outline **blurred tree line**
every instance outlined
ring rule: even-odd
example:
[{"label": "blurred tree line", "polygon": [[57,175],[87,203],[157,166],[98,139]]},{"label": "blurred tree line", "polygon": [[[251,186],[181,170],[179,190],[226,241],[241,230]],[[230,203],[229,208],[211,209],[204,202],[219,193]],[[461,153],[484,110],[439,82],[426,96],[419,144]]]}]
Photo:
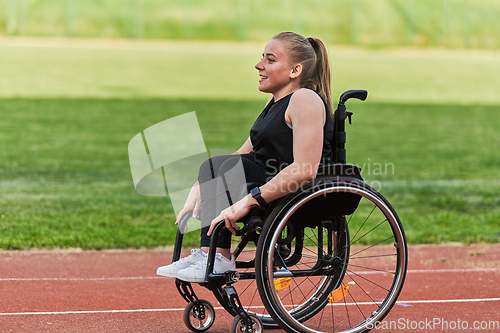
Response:
[{"label": "blurred tree line", "polygon": [[265,41],[279,31],[290,30],[309,36],[319,36],[328,43],[372,47],[415,46],[419,47],[438,46],[493,49],[500,47],[500,1],[496,0],[282,0],[271,1],[256,0],[0,0],[0,36],[73,37],[210,40]]}]

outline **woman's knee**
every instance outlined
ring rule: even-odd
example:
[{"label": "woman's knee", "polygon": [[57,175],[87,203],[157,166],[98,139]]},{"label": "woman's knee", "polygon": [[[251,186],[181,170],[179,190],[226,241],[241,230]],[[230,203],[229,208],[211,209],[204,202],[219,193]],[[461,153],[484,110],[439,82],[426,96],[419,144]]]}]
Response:
[{"label": "woman's knee", "polygon": [[216,156],[208,159],[202,163],[199,169],[199,173],[198,180],[201,182],[212,180],[230,170],[235,166],[236,166],[240,158],[239,156],[229,155],[222,155],[220,156]]},{"label": "woman's knee", "polygon": [[218,175],[226,174],[228,172],[237,170],[234,168],[240,169],[244,172],[243,165],[241,162],[241,157],[237,156],[231,156],[221,163],[217,171],[218,171]]},{"label": "woman's knee", "polygon": [[211,159],[212,158],[208,159],[202,163],[199,169],[198,181],[201,183],[210,180],[214,178],[213,172],[213,168]]}]

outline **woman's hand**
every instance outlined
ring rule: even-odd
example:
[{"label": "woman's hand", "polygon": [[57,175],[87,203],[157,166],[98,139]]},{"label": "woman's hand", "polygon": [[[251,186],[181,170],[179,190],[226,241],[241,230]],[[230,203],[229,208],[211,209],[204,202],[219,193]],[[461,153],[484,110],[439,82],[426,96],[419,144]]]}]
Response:
[{"label": "woman's hand", "polygon": [[209,230],[206,235],[210,236],[214,228],[220,221],[225,220],[225,225],[232,234],[237,235],[235,230],[240,230],[239,226],[235,223],[240,219],[247,215],[250,211],[252,205],[257,204],[257,201],[249,194],[242,199],[237,202],[233,205],[222,211],[212,222]]},{"label": "woman's hand", "polygon": [[179,213],[176,221],[175,224],[178,224],[183,216],[188,212],[192,210],[193,212],[192,216],[193,218],[197,218],[200,209],[201,201],[200,187],[198,182],[196,182],[193,186],[189,194],[185,204],[183,208]]}]

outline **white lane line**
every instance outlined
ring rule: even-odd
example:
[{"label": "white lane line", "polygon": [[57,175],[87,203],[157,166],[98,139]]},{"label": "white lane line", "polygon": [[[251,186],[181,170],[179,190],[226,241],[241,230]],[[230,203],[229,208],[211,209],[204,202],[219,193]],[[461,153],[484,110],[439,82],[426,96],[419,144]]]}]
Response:
[{"label": "white lane line", "polygon": [[[435,187],[451,187],[478,186],[483,186],[496,187],[500,186],[500,179],[496,179],[486,180],[482,179],[470,180],[455,179],[447,180],[440,179],[434,180],[388,180],[366,179],[366,183],[373,186],[380,183],[383,186],[406,187],[411,187],[415,188],[432,186]],[[97,186],[110,187],[120,187],[129,186],[133,183],[130,181],[118,181],[114,182],[102,181],[98,181],[89,183],[69,182],[51,182],[29,181],[0,181],[0,187],[16,187],[47,186],[81,187]]]},{"label": "white lane line", "polygon": [[[500,272],[500,267],[498,268],[482,268],[460,269],[443,269],[421,270],[407,270],[407,274],[419,273],[423,273],[427,274],[432,273],[466,273],[489,272]],[[386,274],[390,274],[390,272],[376,271],[358,271],[354,272],[348,271],[348,273],[353,274],[363,275]]]},{"label": "white lane line", "polygon": [[147,276],[140,276],[136,277],[109,277],[87,278],[0,278],[0,281],[109,281],[130,280],[143,280],[162,279],[162,277],[158,277],[154,276],[151,277]]},{"label": "white lane line", "polygon": [[433,303],[458,303],[477,302],[496,301],[500,301],[500,298],[483,298],[479,299],[461,299],[441,300],[424,300],[404,301],[397,301],[396,304],[403,303],[411,304],[415,304],[426,303],[424,304]]},{"label": "white lane line", "polygon": [[407,270],[407,273],[451,273],[472,272],[493,272],[500,271],[500,267],[496,268],[480,268],[460,269],[442,269],[422,270]]},{"label": "white lane line", "polygon": [[73,311],[51,312],[28,312],[6,313],[0,313],[0,316],[4,316],[27,315],[57,315],[80,314],[90,314],[113,313],[126,313],[149,312],[164,312],[183,311],[185,308],[168,308],[164,309],[140,309],[118,310],[106,310],[84,311]]},{"label": "white lane line", "polygon": [[[171,312],[184,311],[184,308],[166,308],[162,309],[140,309],[118,310],[104,310],[86,311],[82,311],[40,312],[22,312],[4,313],[0,313],[0,316],[14,316],[37,315],[60,315],[83,314],[93,314],[116,313],[127,313],[150,312]],[[428,300],[400,301],[396,302],[397,305],[412,304],[420,304],[443,303],[464,303],[483,302],[500,301],[500,298],[483,298],[479,299],[460,299],[438,300]],[[347,306],[373,305],[373,302],[361,302],[357,303],[336,303],[335,306]],[[223,307],[215,307],[216,310],[223,310]],[[252,307],[253,308],[263,308],[262,306]]]},{"label": "white lane line", "polygon": [[[0,282],[3,281],[109,281],[132,280],[146,280],[165,279],[164,277],[154,276],[139,276],[135,277],[108,277],[86,278],[0,278]],[[500,271],[500,267],[498,268],[481,268],[459,269],[442,269],[420,270],[408,270],[406,274],[421,273],[456,273],[479,272],[495,272]],[[369,274],[386,274],[385,272],[375,271],[358,271],[354,272],[349,273],[364,275]]]},{"label": "white lane line", "polygon": [[412,181],[404,180],[399,180],[365,181],[368,185],[375,183],[375,184],[379,183],[383,186],[406,187],[411,187],[416,188],[433,186],[431,187],[452,187],[479,186],[485,186],[496,187],[500,186],[500,180],[496,179],[490,180],[458,180],[416,180]]}]

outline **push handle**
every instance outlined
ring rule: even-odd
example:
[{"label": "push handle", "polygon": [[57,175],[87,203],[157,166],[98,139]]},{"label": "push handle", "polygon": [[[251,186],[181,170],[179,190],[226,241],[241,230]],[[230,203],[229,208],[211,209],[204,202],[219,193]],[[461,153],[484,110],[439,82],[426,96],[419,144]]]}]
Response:
[{"label": "push handle", "polygon": [[353,98],[360,99],[358,100],[364,101],[367,97],[368,92],[365,90],[361,90],[355,89],[357,90],[348,90],[343,93],[340,98],[340,103],[344,104],[348,99]]},{"label": "push handle", "polygon": [[348,118],[350,124],[351,121],[352,112],[346,110],[345,102],[351,98],[355,98],[364,101],[367,97],[368,92],[365,90],[347,90],[341,95],[337,109],[335,112],[334,127],[334,133],[332,141],[332,147],[333,151],[332,162],[335,163],[346,164],[346,151],[345,146],[346,142],[345,119]]}]

